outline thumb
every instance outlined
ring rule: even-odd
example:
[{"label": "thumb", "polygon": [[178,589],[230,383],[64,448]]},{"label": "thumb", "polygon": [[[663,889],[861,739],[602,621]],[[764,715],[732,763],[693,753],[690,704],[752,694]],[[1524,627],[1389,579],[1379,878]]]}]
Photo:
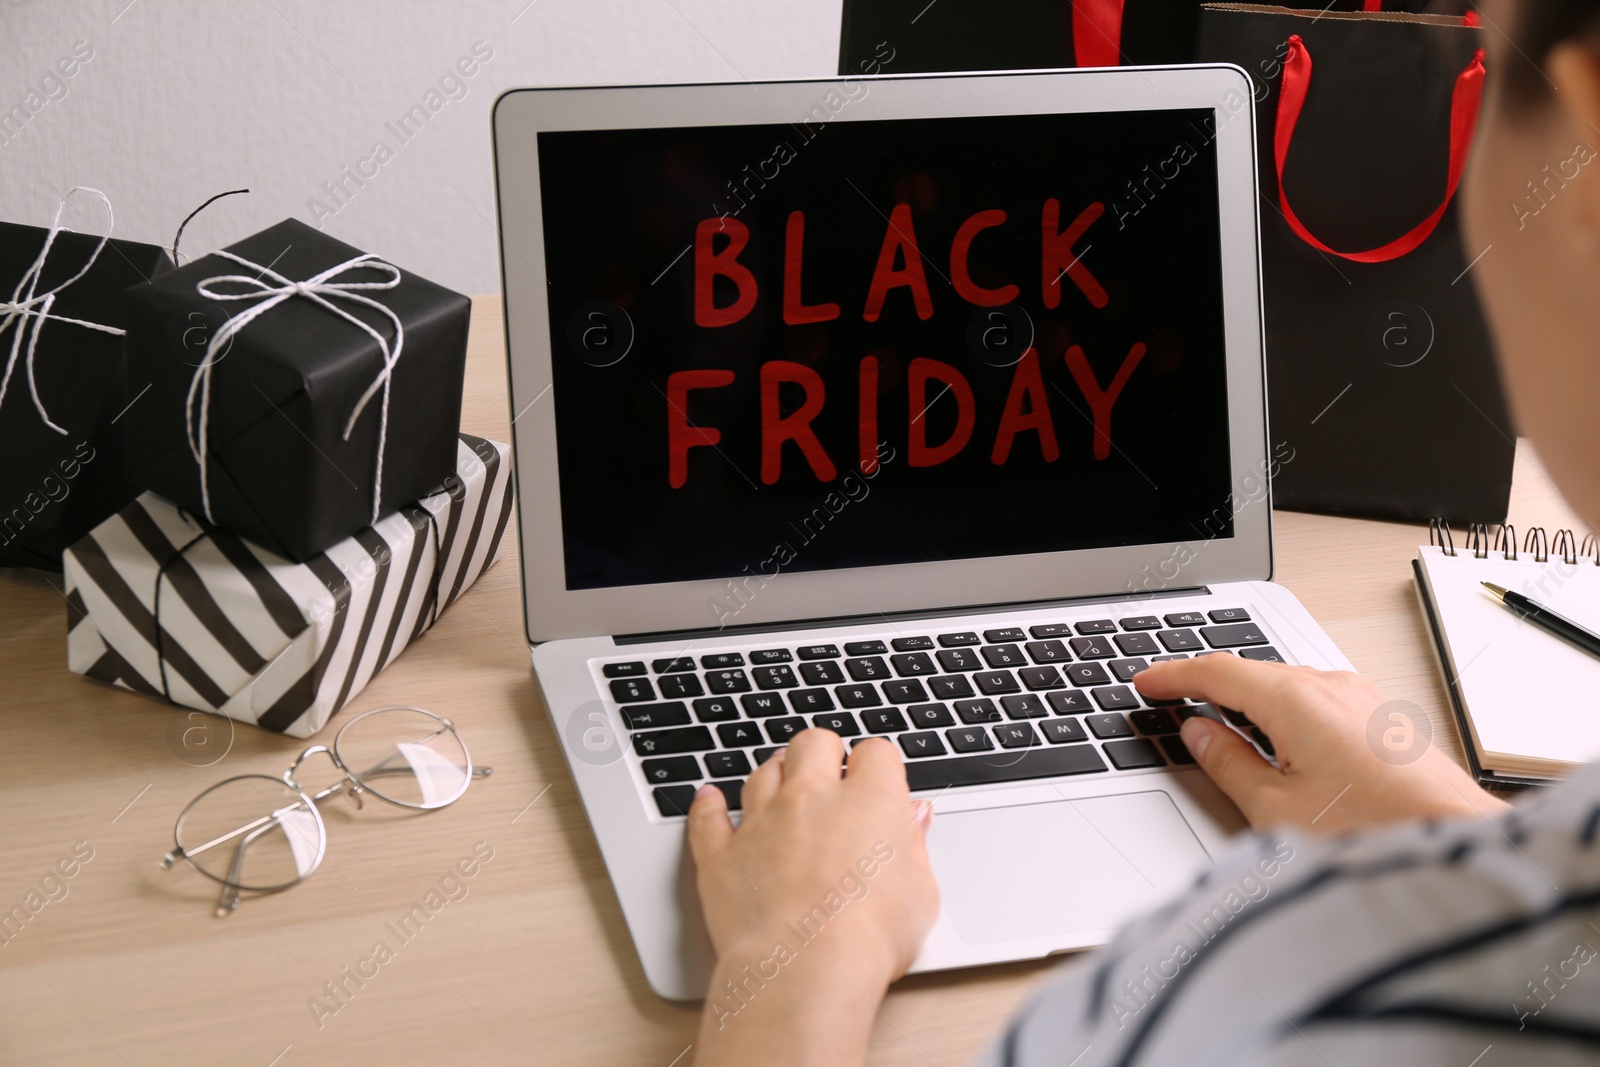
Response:
[{"label": "thumb", "polygon": [[703,869],[711,857],[726,847],[734,832],[728,812],[726,797],[717,786],[705,785],[698,790],[688,815],[689,845],[697,866]]},{"label": "thumb", "polygon": [[1265,792],[1281,778],[1281,774],[1262,758],[1253,747],[1228,727],[1207,718],[1196,716],[1184,722],[1181,731],[1183,741],[1204,771],[1255,825],[1267,809]]}]

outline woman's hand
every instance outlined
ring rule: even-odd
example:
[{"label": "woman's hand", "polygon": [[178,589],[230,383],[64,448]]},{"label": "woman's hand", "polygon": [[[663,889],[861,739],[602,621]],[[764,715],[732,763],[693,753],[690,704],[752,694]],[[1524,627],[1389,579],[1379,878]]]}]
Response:
[{"label": "woman's hand", "polygon": [[702,787],[689,814],[689,844],[695,863],[699,895],[718,960],[708,993],[696,1063],[853,1063],[861,1059],[878,1004],[888,985],[911,965],[938,913],[938,893],[924,844],[932,806],[910,800],[902,758],[891,741],[870,738],[850,751],[847,776],[840,778],[844,742],[833,732],[811,728],[751,774],[742,792],[743,819],[735,830],[720,789]]},{"label": "woman's hand", "polygon": [[1386,703],[1384,696],[1357,674],[1246,660],[1228,653],[1157,663],[1136,675],[1134,685],[1145,695],[1161,699],[1186,696],[1243,712],[1271,738],[1280,767],[1275,768],[1232,730],[1198,715],[1182,724],[1182,738],[1203,769],[1237,805],[1254,827],[1295,826],[1332,835],[1405,819],[1494,815],[1507,806],[1480,788],[1457,764],[1430,743],[1419,756],[1387,759],[1368,740],[1369,721]]}]

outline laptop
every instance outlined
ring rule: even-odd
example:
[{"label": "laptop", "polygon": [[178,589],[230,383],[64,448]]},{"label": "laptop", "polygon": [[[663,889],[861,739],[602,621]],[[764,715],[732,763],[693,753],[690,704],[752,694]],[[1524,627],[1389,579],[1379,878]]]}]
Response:
[{"label": "laptop", "polygon": [[1130,916],[1187,886],[1245,820],[1194,765],[1177,732],[1196,713],[1225,721],[1270,754],[1270,740],[1235,710],[1141,698],[1131,678],[1163,657],[1217,654],[1348,669],[1347,661],[1290,592],[1272,583],[1270,475],[1294,459],[1293,428],[1270,434],[1266,416],[1251,82],[1237,67],[1203,66],[666,86],[513,90],[499,98],[493,117],[526,628],[535,674],[651,988],[667,999],[702,998],[713,957],[696,898],[683,814],[698,785],[716,783],[737,812],[743,779],[802,728],[831,728],[851,743],[886,736],[903,754],[913,795],[934,801],[929,847],[943,908],[914,971],[1032,958],[1102,944]]}]

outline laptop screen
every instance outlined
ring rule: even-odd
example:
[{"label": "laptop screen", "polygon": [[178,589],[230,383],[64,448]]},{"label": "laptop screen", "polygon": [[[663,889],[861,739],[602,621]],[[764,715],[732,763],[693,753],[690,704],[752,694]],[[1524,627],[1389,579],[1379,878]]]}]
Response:
[{"label": "laptop screen", "polygon": [[707,579],[773,578],[779,573],[1175,542],[1233,535],[1214,115],[1205,109],[828,122],[822,109],[796,124],[538,133],[550,329],[566,584],[571,590]]}]

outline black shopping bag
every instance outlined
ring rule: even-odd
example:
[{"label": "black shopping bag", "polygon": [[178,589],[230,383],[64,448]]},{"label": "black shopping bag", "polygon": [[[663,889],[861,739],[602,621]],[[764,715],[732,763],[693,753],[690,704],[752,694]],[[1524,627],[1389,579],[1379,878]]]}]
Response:
[{"label": "black shopping bag", "polygon": [[1474,291],[1469,268],[1485,250],[1462,248],[1456,195],[1475,131],[1485,72],[1477,20],[1433,15],[1319,12],[1240,4],[1204,5],[1196,54],[1201,60],[1236,63],[1255,83],[1269,407],[1272,435],[1295,449],[1274,482],[1275,503],[1280,507],[1410,520],[1498,521],[1506,515],[1514,456],[1514,434],[1498,380],[1491,344]]}]

